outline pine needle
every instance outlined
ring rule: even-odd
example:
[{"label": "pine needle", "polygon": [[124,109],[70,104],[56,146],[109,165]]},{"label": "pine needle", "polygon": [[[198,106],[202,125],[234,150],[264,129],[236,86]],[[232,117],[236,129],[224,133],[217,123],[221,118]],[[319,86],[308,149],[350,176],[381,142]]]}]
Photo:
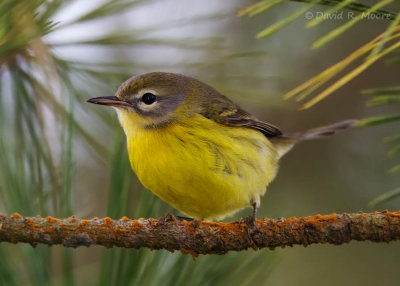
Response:
[{"label": "pine needle", "polygon": [[326,35],[316,41],[312,44],[312,49],[318,48],[324,45],[340,35],[346,31],[360,21],[369,15],[383,7],[386,6],[394,1],[395,0],[384,0],[379,2],[373,6],[365,12],[361,13],[343,25],[333,30]]},{"label": "pine needle", "polygon": [[345,8],[348,5],[354,1],[355,0],[344,0],[337,5],[328,10],[323,12],[323,17],[317,17],[307,22],[306,27],[309,28],[316,26],[324,21],[331,18],[329,17],[341,9]]},{"label": "pine needle", "polygon": [[364,63],[359,66],[337,81],[332,85],[327,88],[322,92],[306,103],[301,106],[300,109],[306,109],[314,105],[341,87],[360,74],[378,60],[396,49],[400,48],[400,41],[391,46],[382,51],[382,52],[371,58],[368,58]]},{"label": "pine needle", "polygon": [[377,197],[370,202],[369,205],[373,207],[400,196],[400,188],[397,188],[389,192],[383,194]]},{"label": "pine needle", "polygon": [[271,35],[289,24],[305,13],[308,10],[320,2],[320,0],[315,0],[310,3],[304,6],[288,16],[267,28],[258,33],[256,36],[258,39],[263,38],[265,38]]},{"label": "pine needle", "polygon": [[[361,47],[344,59],[336,64],[328,68],[324,71],[290,91],[284,95],[284,98],[287,99],[297,95],[297,100],[301,100],[311,94],[311,92],[332,78],[356,60],[364,55],[370,51],[376,46],[378,41],[382,38],[382,34],[373,40]],[[387,41],[389,41],[400,37],[400,33],[387,38]],[[317,85],[316,88],[312,86]]]}]

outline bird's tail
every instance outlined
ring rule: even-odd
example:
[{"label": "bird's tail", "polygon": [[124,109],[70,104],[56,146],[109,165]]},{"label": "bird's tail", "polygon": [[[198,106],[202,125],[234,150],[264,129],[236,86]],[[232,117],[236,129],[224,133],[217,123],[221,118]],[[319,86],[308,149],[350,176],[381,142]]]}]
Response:
[{"label": "bird's tail", "polygon": [[358,124],[358,120],[350,119],[352,120],[347,120],[339,122],[329,125],[315,128],[305,131],[287,135],[286,137],[293,139],[297,142],[307,140],[313,139],[317,139],[328,135],[332,135],[336,133],[354,126]]},{"label": "bird's tail", "polygon": [[275,145],[276,149],[277,149],[279,158],[286,154],[296,143],[301,142],[307,140],[318,139],[324,137],[328,135],[332,135],[346,129],[356,126],[359,120],[351,119],[352,120],[347,120],[325,126],[314,128],[304,131],[291,134],[285,134],[281,136],[272,138],[271,142]]}]

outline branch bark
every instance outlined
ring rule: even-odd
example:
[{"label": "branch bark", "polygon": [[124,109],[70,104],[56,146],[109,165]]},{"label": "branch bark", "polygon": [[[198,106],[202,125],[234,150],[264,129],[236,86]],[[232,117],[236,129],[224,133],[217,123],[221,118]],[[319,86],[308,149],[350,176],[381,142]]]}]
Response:
[{"label": "branch bark", "polygon": [[80,219],[73,217],[65,219],[34,217],[23,217],[16,213],[10,216],[0,214],[0,242],[23,243],[29,243],[34,246],[39,243],[50,245],[62,244],[66,247],[72,247],[98,245],[109,247],[164,249],[171,251],[179,250],[184,253],[188,253],[194,256],[201,254],[223,254],[229,251],[240,251],[250,248],[259,249],[301,245],[305,246],[317,243],[327,243],[337,245],[350,242],[352,240],[360,241],[389,242],[400,239],[400,211],[390,212],[384,212],[319,215],[298,218],[296,217],[272,219],[265,218],[257,220],[255,226],[249,227],[245,221],[236,221],[228,223],[216,222],[178,220],[173,218],[153,219],[147,219],[141,218],[134,220],[124,217],[118,220],[107,218]]}]

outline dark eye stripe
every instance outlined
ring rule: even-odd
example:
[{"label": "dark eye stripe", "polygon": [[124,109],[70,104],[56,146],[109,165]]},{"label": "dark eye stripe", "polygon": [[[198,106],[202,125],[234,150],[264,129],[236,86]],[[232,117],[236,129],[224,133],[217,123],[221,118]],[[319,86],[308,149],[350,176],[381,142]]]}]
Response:
[{"label": "dark eye stripe", "polygon": [[157,96],[151,93],[146,93],[142,96],[141,100],[147,105],[149,105],[153,103],[157,100]]}]

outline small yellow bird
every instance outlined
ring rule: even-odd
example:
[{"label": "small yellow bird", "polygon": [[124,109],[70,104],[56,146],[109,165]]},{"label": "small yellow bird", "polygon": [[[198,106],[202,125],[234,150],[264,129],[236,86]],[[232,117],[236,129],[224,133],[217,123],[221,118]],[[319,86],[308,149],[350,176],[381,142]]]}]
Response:
[{"label": "small yellow bird", "polygon": [[357,124],[357,120],[350,120],[286,136],[274,125],[260,121],[210,86],[193,78],[179,74],[159,72],[154,72],[132,77],[120,86],[115,96],[91,98],[87,102],[114,107],[126,135],[130,162],[139,179],[146,188],[187,216],[199,219],[221,219],[249,206],[253,206],[253,219],[255,219],[261,196],[265,194],[267,186],[274,178],[278,169],[278,161],[296,143],[303,140],[317,138]]}]

